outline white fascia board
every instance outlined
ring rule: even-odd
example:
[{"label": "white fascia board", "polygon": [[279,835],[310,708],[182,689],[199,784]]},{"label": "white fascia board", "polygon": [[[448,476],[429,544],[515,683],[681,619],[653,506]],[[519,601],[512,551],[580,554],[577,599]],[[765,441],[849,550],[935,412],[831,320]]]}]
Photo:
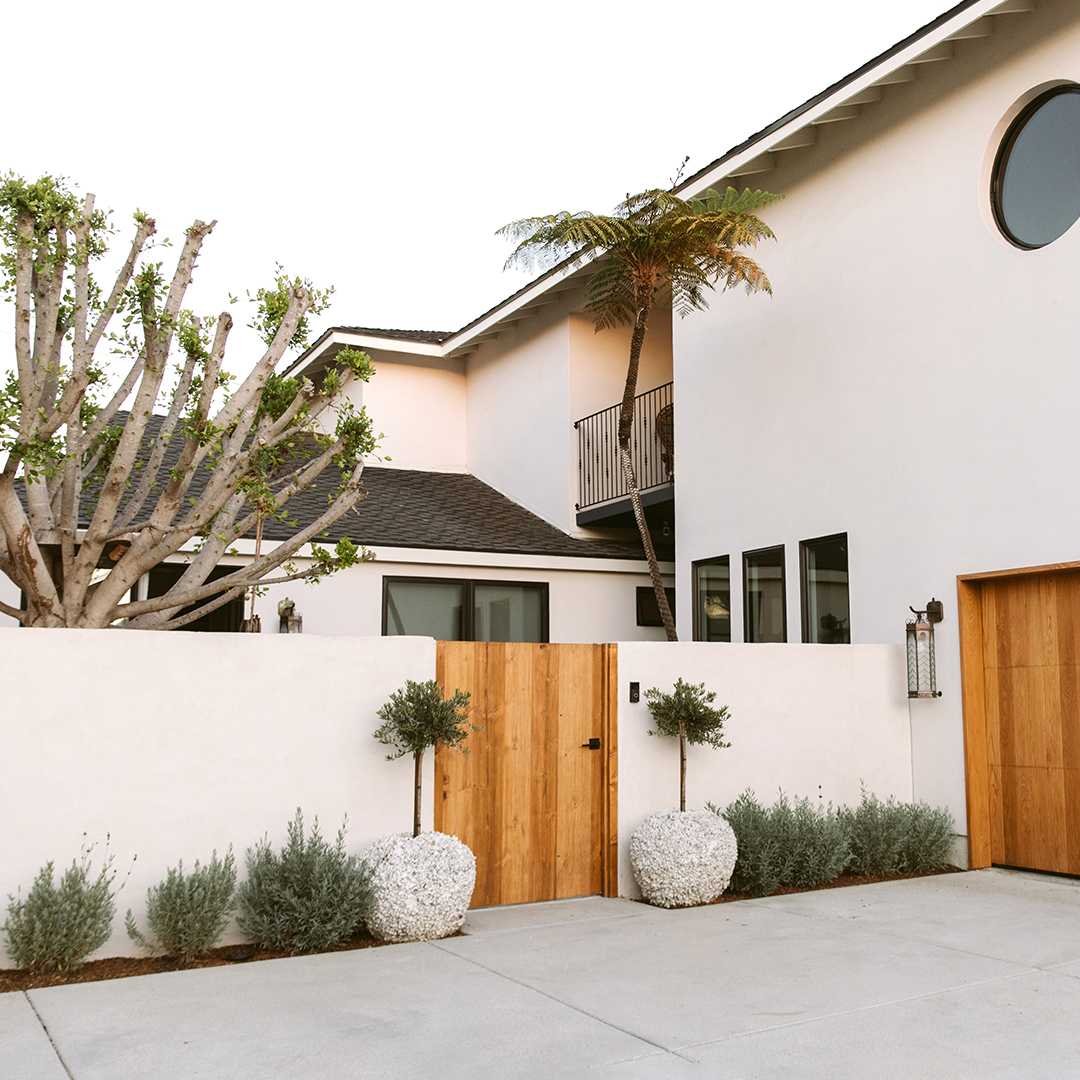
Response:
[{"label": "white fascia board", "polygon": [[739,153],[719,163],[696,181],[693,189],[686,195],[700,195],[719,181],[735,173],[775,145],[791,138],[802,129],[812,124],[825,114],[868,90],[876,82],[910,63],[955,35],[964,28],[993,12],[995,8],[1003,8],[1001,0],[981,0],[896,54],[865,72],[857,79],[840,87],[833,93],[780,128],[770,132],[746,147]]},{"label": "white fascia board", "polygon": [[312,353],[297,374],[300,374],[319,362],[328,350],[335,346],[344,346],[366,350],[376,350],[423,356],[442,357],[446,354],[444,348],[441,344],[410,341],[401,339],[335,330],[328,335],[316,352]]},{"label": "white fascia board", "polygon": [[547,277],[536,282],[494,309],[477,323],[451,337],[440,346],[444,354],[460,349],[492,331],[497,325],[508,321],[514,312],[536,306],[543,296],[554,289],[562,291],[559,287],[569,278],[598,258],[600,253],[590,251],[579,256]]},{"label": "white fascia board", "polygon": [[[371,566],[377,569],[379,565],[408,564],[437,566],[547,570],[648,575],[648,566],[644,560],[627,560],[573,556],[534,555],[510,553],[478,552],[438,549],[367,546],[377,556]],[[222,564],[241,564],[254,555],[255,540],[239,539],[232,546],[236,554],[223,557]],[[291,559],[302,566],[311,559],[311,548],[305,545]],[[280,542],[264,541],[260,550],[262,556],[274,551]],[[659,567],[662,574],[675,575],[674,562],[660,562]],[[176,554],[183,557],[194,552],[193,544],[187,544]],[[281,572],[280,568],[267,576],[275,576]],[[334,547],[331,541],[326,547]]]}]

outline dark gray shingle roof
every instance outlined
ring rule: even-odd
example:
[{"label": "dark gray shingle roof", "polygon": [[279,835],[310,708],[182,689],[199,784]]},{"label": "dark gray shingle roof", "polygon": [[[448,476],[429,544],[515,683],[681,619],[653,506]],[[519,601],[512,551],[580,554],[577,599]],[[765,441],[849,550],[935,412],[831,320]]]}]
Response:
[{"label": "dark gray shingle roof", "polygon": [[[482,552],[625,559],[644,559],[641,544],[612,540],[585,540],[569,536],[471,475],[367,466],[362,475],[366,495],[352,512],[337,521],[323,539],[333,541],[346,537],[367,547],[388,546]],[[286,506],[287,521],[267,520],[264,524],[264,538],[283,541],[323,514],[340,483],[341,472],[331,464],[311,487],[295,496]],[[149,420],[140,455],[146,461],[164,418],[156,415]],[[85,491],[80,509],[80,527],[87,526],[97,491]],[[162,475],[177,459],[183,442],[177,437],[166,452]],[[208,473],[199,470],[188,492],[193,498],[203,489]],[[149,516],[153,495],[134,520]],[[116,423],[125,423],[127,412],[117,413]]]},{"label": "dark gray shingle roof", "polygon": [[[362,472],[366,496],[351,513],[340,519],[329,531],[328,540],[347,537],[365,545],[542,555],[644,559],[640,545],[608,540],[585,540],[571,537],[469,474],[433,472],[369,466]],[[331,467],[323,473],[316,484],[290,501],[291,515],[300,524],[314,520],[327,507],[327,497],[335,488],[341,475]],[[295,527],[269,520],[264,524],[264,538],[282,540],[293,534]]]}]

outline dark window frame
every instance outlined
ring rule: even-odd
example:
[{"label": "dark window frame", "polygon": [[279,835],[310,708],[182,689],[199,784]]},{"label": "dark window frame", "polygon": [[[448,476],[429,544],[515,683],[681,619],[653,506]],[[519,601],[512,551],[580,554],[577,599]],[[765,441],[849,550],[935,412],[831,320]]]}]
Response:
[{"label": "dark window frame", "polygon": [[[658,616],[656,620],[647,620],[643,619],[642,602],[645,597],[650,597],[655,600],[655,589],[651,586],[636,586],[636,625],[642,627],[663,627],[662,618]],[[676,591],[674,587],[664,587],[673,621],[676,616],[675,599]]]},{"label": "dark window frame", "polygon": [[1020,111],[1010,124],[996,152],[990,182],[990,200],[992,213],[996,224],[1003,237],[1012,245],[1024,251],[1038,250],[1055,241],[1049,241],[1045,244],[1034,244],[1021,240],[1013,234],[1006,221],[1003,202],[1004,188],[1004,175],[1008,167],[1010,158],[1017,141],[1031,119],[1053,98],[1066,94],[1080,94],[1080,83],[1062,83],[1039,94]]},{"label": "dark window frame", "polygon": [[515,580],[491,579],[469,579],[442,577],[399,575],[383,575],[381,635],[388,636],[389,584],[400,582],[415,584],[447,584],[463,586],[462,636],[461,641],[475,641],[475,586],[522,587],[535,589],[541,592],[541,632],[540,643],[549,643],[549,583]]},{"label": "dark window frame", "polygon": [[829,534],[800,541],[799,546],[800,578],[800,599],[802,634],[802,643],[810,643],[810,631],[808,553],[810,546],[831,541],[843,541],[848,562],[847,575],[849,614],[849,624],[848,631],[850,644],[850,548],[847,531],[833,534]]},{"label": "dark window frame", "polygon": [[[693,561],[691,565],[692,576],[691,581],[691,593],[693,606],[692,617],[692,639],[696,641],[705,640],[699,636],[702,632],[699,605],[698,572],[699,567],[727,565],[728,571],[729,593],[729,605],[731,590],[731,555],[724,555]],[[731,627],[732,621],[729,609],[729,635],[727,644],[731,642]]]},{"label": "dark window frame", "polygon": [[783,626],[783,636],[782,643],[789,643],[786,587],[787,583],[786,562],[786,545],[780,544],[750,550],[742,552],[743,635],[743,642],[748,643],[761,643],[750,641],[750,607],[748,593],[748,577],[749,561],[751,557],[778,551],[780,552],[780,574]]}]

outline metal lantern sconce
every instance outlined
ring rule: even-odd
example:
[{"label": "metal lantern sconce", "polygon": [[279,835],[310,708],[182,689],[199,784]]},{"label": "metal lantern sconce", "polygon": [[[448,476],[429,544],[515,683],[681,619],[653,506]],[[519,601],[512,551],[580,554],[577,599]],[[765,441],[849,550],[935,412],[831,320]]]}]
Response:
[{"label": "metal lantern sconce", "polygon": [[934,637],[934,626],[943,619],[943,603],[933,598],[926,605],[925,610],[910,609],[917,618],[906,623],[906,635],[908,684],[908,698],[940,698],[941,693],[936,686],[936,667]]}]

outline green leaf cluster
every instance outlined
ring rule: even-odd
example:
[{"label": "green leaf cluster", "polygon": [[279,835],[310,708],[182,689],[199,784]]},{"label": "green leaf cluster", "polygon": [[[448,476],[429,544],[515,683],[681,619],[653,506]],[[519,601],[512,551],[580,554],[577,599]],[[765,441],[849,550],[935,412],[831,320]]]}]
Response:
[{"label": "green leaf cluster", "polygon": [[265,838],[246,853],[247,880],[239,886],[237,923],[244,934],[262,947],[288,949],[295,953],[323,950],[346,941],[355,935],[364,919],[373,909],[375,896],[371,869],[355,856],[347,856],[344,849],[346,822],[340,827],[333,846],[320,836],[317,818],[306,841],[301,808],[287,827],[287,841],[278,855]]},{"label": "green leaf cluster", "polygon": [[715,692],[705,690],[705,684],[689,684],[678,678],[672,693],[665,693],[654,687],[644,692],[655,728],[649,735],[684,737],[689,744],[706,744],[715,748],[725,748],[731,745],[723,740],[723,726],[730,717],[727,706],[717,709],[711,705],[716,697]]},{"label": "green leaf cluster", "polygon": [[111,857],[107,857],[97,876],[90,878],[89,851],[85,851],[80,862],[73,862],[54,885],[54,863],[50,860],[39,873],[24,901],[9,894],[7,918],[2,928],[6,936],[6,950],[18,967],[40,972],[75,970],[108,940],[115,911],[115,893],[111,887],[115,877]]},{"label": "green leaf cluster", "polygon": [[257,306],[255,318],[247,325],[256,331],[268,346],[274,339],[287,312],[294,288],[303,287],[309,292],[312,302],[308,312],[299,321],[295,332],[289,342],[289,348],[302,349],[307,346],[310,330],[307,314],[317,314],[328,308],[334,290],[333,286],[322,289],[314,287],[309,279],[298,277],[289,277],[281,264],[276,264],[275,282],[272,288],[260,287],[252,299]]},{"label": "green leaf cluster", "polygon": [[189,962],[214,946],[226,928],[236,905],[236,872],[235,861],[230,847],[224,860],[219,860],[215,849],[209,863],[202,867],[197,859],[193,871],[185,876],[182,859],[177,868],[169,868],[165,880],[147,890],[147,924],[157,943],[148,940],[137,928],[130,908],[126,913],[125,924],[129,937],[148,951],[161,950]]},{"label": "green leaf cluster", "polygon": [[402,756],[421,752],[427,748],[442,745],[469,752],[463,744],[470,732],[483,729],[468,721],[470,693],[456,689],[451,698],[445,698],[443,688],[436,679],[418,683],[408,679],[404,688],[391,694],[390,699],[376,714],[384,723],[373,733],[376,740],[393,748],[386,759],[393,760]]}]

